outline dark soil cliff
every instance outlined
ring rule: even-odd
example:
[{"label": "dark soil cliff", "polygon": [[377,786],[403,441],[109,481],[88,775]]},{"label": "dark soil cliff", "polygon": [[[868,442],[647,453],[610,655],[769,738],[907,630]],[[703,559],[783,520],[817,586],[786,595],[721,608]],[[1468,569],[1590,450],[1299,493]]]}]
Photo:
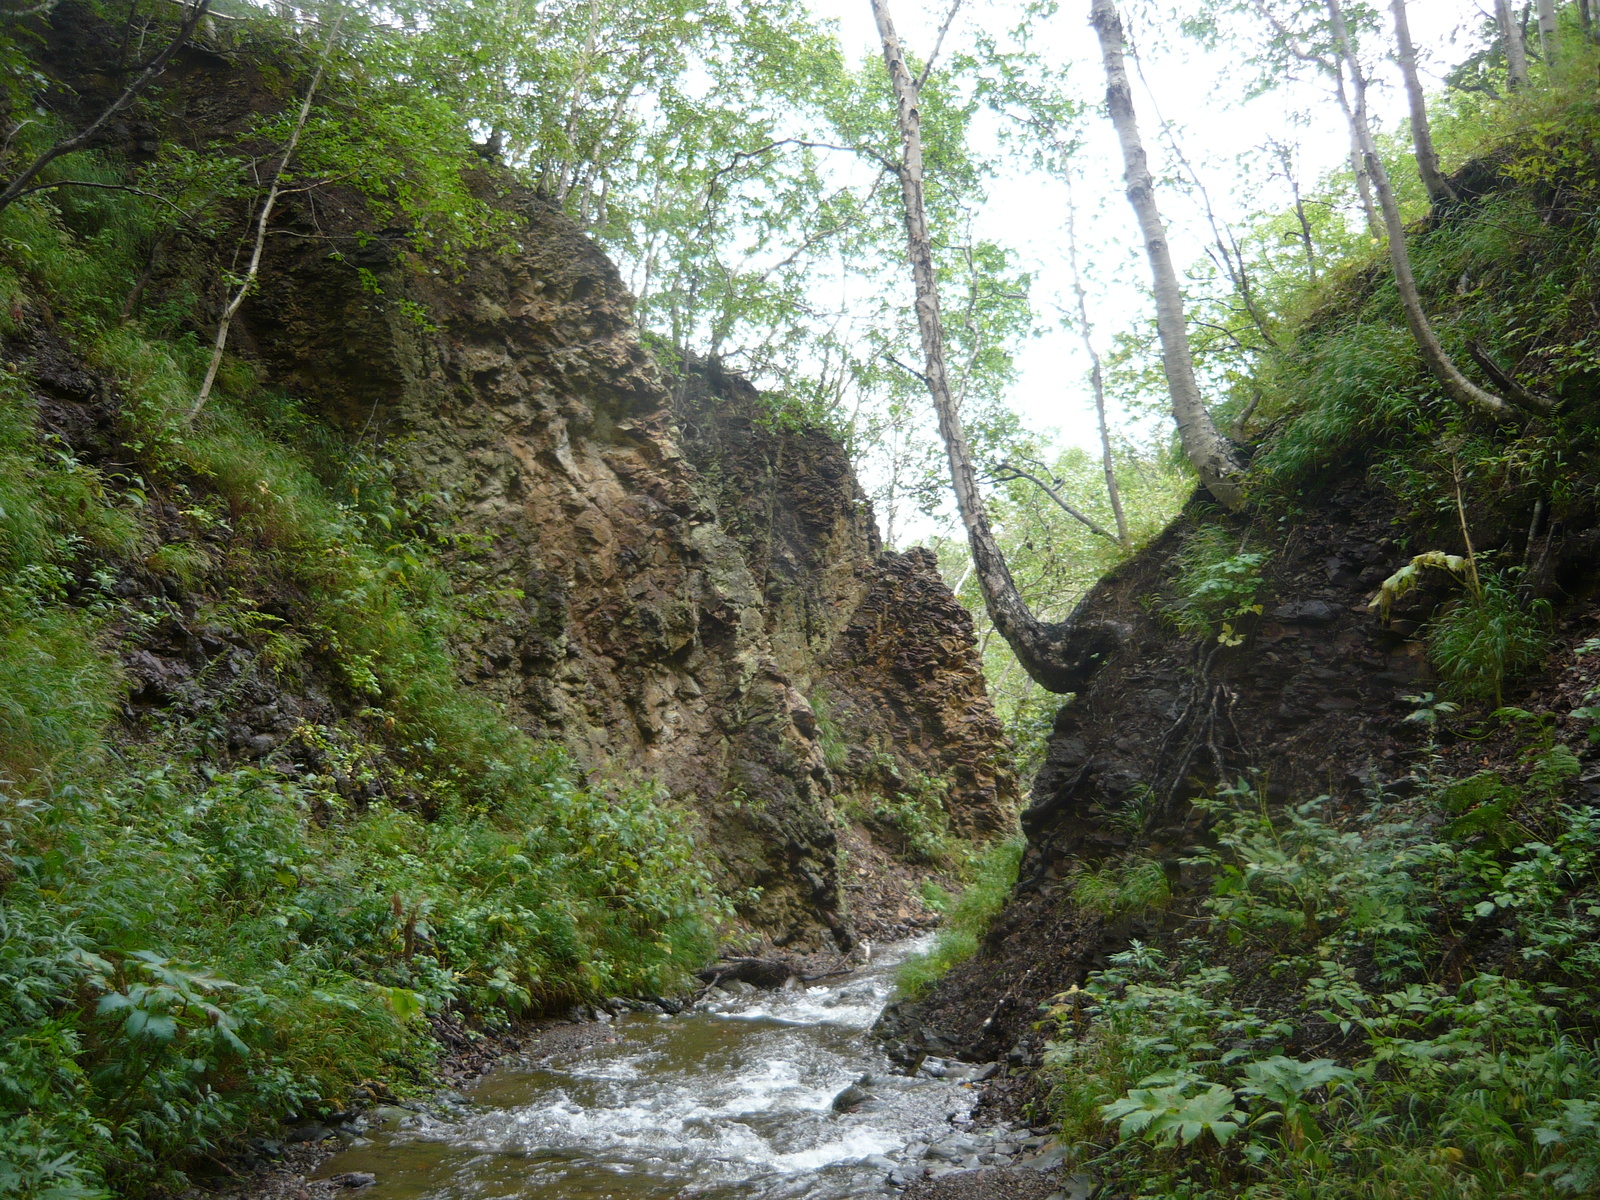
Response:
[{"label": "dark soil cliff", "polygon": [[[982,1060],[1029,1060],[1044,1041],[1036,1029],[1042,1001],[1077,984],[1133,939],[1158,940],[1183,924],[1182,910],[1112,919],[1073,903],[1074,873],[1133,850],[1164,865],[1175,896],[1198,895],[1201,882],[1179,861],[1207,836],[1205,818],[1188,801],[1240,779],[1251,780],[1273,804],[1329,796],[1328,816],[1355,815],[1376,795],[1407,796],[1428,731],[1413,720],[1416,694],[1438,687],[1417,630],[1454,585],[1441,571],[1397,604],[1386,621],[1368,607],[1381,582],[1423,549],[1454,545],[1451,535],[1410,517],[1392,494],[1358,468],[1333,481],[1294,520],[1234,523],[1197,501],[1155,544],[1097,585],[1079,611],[1089,617],[1126,622],[1129,635],[1089,686],[1059,710],[1022,819],[1027,847],[1014,897],[988,932],[977,957],[953,969],[926,1000],[892,1006],[880,1027],[907,1063],[926,1053]],[[1524,684],[1523,699],[1546,692],[1583,695],[1583,667],[1569,646],[1597,632],[1594,513],[1580,504],[1562,521],[1523,529],[1478,513],[1484,540],[1534,568],[1529,584],[1559,602],[1558,647],[1546,672]],[[1167,611],[1183,545],[1199,526],[1221,523],[1240,540],[1272,554],[1263,573],[1262,614],[1243,625],[1238,646],[1182,634]],[[1511,750],[1463,742],[1444,748],[1469,772]],[[1130,810],[1149,814],[1142,829],[1125,818]]]}]

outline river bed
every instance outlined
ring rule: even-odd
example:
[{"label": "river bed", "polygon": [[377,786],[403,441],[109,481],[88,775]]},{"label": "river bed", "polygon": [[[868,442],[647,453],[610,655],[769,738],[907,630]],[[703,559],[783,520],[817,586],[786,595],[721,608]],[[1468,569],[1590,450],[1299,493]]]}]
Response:
[{"label": "river bed", "polygon": [[[922,942],[893,946],[849,976],[763,993],[737,984],[676,1015],[647,1011],[618,1016],[604,1029],[583,1026],[584,1037],[548,1039],[525,1056],[511,1056],[462,1095],[421,1113],[381,1108],[365,1135],[321,1166],[319,1178],[363,1171],[377,1180],[359,1194],[366,1200],[657,1200],[693,1197],[711,1200],[823,1200],[886,1195],[927,1169],[952,1170],[1010,1158],[991,1151],[1026,1152],[1027,1130],[1008,1146],[1004,1129],[964,1134],[977,1091],[959,1076],[971,1069],[951,1063],[948,1078],[897,1075],[868,1031],[893,991],[893,967]],[[854,1083],[871,1097],[847,1111],[835,1111],[833,1100]]]}]

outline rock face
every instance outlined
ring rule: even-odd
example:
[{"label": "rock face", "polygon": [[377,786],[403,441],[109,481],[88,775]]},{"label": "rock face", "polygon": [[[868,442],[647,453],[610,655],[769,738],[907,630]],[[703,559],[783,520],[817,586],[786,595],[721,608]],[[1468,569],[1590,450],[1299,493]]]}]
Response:
[{"label": "rock face", "polygon": [[[432,497],[458,543],[448,568],[478,616],[457,647],[464,676],[531,734],[560,741],[598,781],[648,776],[693,805],[728,890],[745,893],[744,916],[780,943],[809,944],[825,929],[846,946],[853,937],[838,878],[836,789],[894,787],[909,773],[946,779],[952,827],[982,835],[1007,827],[1017,797],[1003,732],[984,694],[970,621],[943,585],[927,552],[881,554],[871,511],[841,447],[821,429],[775,417],[751,386],[707,364],[669,380],[635,336],[631,300],[610,263],[558,213],[530,195],[509,197],[526,219],[519,254],[480,259],[456,282],[402,269],[377,241],[364,251],[392,298],[377,303],[350,268],[331,266],[322,249],[278,249],[244,318],[241,344],[268,364],[275,382],[315,399],[328,419],[354,435],[381,439],[405,492]],[[811,698],[821,690],[847,720],[845,763],[830,771]],[[322,237],[353,234],[357,216],[318,212]]]},{"label": "rock face", "polygon": [[974,653],[973,620],[941,580],[932,551],[917,547],[902,554],[881,554],[868,577],[872,585],[828,655],[825,687],[835,723],[851,748],[840,777],[858,789],[900,788],[906,772],[947,780],[963,801],[949,810],[958,832],[969,838],[987,838],[1010,829],[1010,800],[1017,786],[1009,755],[1004,753],[1005,733],[989,702],[980,663]]}]

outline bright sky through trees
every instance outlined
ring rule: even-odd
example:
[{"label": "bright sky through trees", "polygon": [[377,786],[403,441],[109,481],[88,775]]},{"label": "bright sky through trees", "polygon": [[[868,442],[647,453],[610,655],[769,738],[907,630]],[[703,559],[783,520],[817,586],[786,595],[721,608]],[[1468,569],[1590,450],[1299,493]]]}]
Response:
[{"label": "bright sky through trees", "polygon": [[[1246,71],[1228,47],[1209,52],[1179,32],[1170,9],[1137,3],[1123,12],[1142,70],[1134,76],[1134,97],[1180,268],[1202,261],[1210,238],[1202,204],[1190,185],[1178,185],[1185,169],[1174,159],[1157,114],[1167,122],[1220,218],[1236,223],[1252,212],[1288,208],[1289,189],[1264,146],[1269,138],[1297,148],[1299,186],[1309,190],[1320,175],[1348,163],[1349,135],[1327,92],[1305,82],[1245,101]],[[1060,181],[1013,159],[1007,173],[993,183],[977,232],[1017,251],[1021,268],[1036,274],[1033,299],[1045,332],[1019,349],[1019,378],[1008,394],[1011,405],[1035,430],[1059,430],[1061,442],[1092,450],[1098,447],[1085,353],[1069,329],[1048,327],[1072,305],[1066,250],[1066,195]],[[1103,348],[1115,334],[1150,321],[1147,285],[1136,228],[1125,202],[1114,134],[1101,109],[1104,86],[1086,1],[1069,0],[1051,17],[1035,22],[1034,46],[1052,61],[1070,62],[1076,95],[1093,106],[1082,121],[1080,236],[1090,277],[1091,313]],[[1459,0],[1414,0],[1409,6],[1426,88],[1439,88],[1443,68],[1476,48],[1476,30],[1485,14]],[[867,0],[808,0],[816,15],[835,22],[850,57],[876,54],[876,36]],[[1004,0],[968,0],[945,42],[945,54],[982,28],[998,31],[1018,24],[1024,5]],[[947,3],[901,3],[896,14],[910,53],[926,56],[948,11]],[[1370,97],[1382,129],[1394,131],[1406,113],[1398,71],[1388,62]],[[1138,414],[1113,413],[1125,422]],[[979,138],[994,136],[980,125]]]}]

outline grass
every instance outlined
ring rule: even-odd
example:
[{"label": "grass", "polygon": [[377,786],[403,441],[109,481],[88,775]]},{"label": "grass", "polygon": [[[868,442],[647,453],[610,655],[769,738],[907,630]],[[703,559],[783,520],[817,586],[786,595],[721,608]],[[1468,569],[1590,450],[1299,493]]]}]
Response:
[{"label": "grass", "polygon": [[1470,700],[1491,701],[1497,709],[1502,704],[1504,683],[1541,664],[1550,647],[1551,608],[1547,600],[1523,602],[1501,577],[1486,572],[1476,593],[1469,590],[1429,622],[1427,633],[1429,657],[1454,694]]},{"label": "grass", "polygon": [[947,896],[932,896],[934,900],[943,902],[943,923],[929,952],[908,958],[897,971],[896,982],[901,996],[915,998],[923,994],[954,966],[969,959],[976,953],[981,936],[1004,905],[1015,885],[1025,843],[1021,837],[1014,837],[994,844],[973,860],[964,890],[952,903]]}]

